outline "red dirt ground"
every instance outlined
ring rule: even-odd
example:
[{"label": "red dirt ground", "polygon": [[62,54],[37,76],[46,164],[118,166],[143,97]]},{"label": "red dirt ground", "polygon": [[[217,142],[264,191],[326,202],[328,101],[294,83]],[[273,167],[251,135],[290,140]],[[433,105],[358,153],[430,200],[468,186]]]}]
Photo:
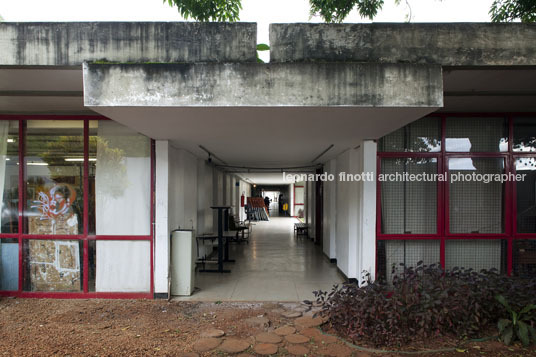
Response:
[{"label": "red dirt ground", "polygon": [[[256,356],[254,351],[255,341],[254,336],[264,331],[270,331],[286,325],[295,325],[300,333],[312,338],[308,342],[300,345],[305,348],[297,348],[285,339],[278,346],[277,356],[290,356],[289,350],[298,351],[309,350],[307,356],[340,355],[364,357],[371,354],[348,348],[344,341],[327,338],[314,337],[316,332],[293,323],[294,319],[284,318],[281,314],[285,307],[276,303],[210,303],[170,302],[159,300],[52,300],[1,298],[0,303],[0,355],[15,356],[145,356],[149,355],[180,356],[193,351],[194,343],[200,339],[201,332],[214,328],[225,330],[226,337],[237,338],[250,342],[251,346],[243,356]],[[536,349],[524,349],[519,346],[507,347],[495,341],[467,344],[461,351],[438,354],[427,354],[423,356],[536,356]],[[270,326],[256,326],[246,322],[246,318],[262,316],[270,319]],[[410,346],[411,350],[449,345],[449,341],[435,341],[428,346]],[[224,356],[229,355],[216,349],[197,356]],[[398,356],[397,354],[375,354],[374,356]]]}]

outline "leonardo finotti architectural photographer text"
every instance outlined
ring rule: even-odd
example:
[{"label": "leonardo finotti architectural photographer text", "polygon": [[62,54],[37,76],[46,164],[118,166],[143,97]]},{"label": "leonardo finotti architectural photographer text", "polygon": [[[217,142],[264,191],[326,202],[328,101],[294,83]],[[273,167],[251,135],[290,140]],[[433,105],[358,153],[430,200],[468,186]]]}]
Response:
[{"label": "leonardo finotti architectural photographer text", "polygon": [[435,174],[425,173],[416,173],[414,174],[406,172],[402,173],[378,174],[376,178],[375,172],[364,172],[357,174],[353,174],[341,172],[336,175],[327,173],[317,174],[293,174],[282,172],[283,179],[288,182],[319,181],[357,182],[362,181],[399,182],[444,182],[448,181],[452,183],[457,182],[480,182],[485,183],[498,182],[502,183],[510,181],[516,182],[525,180],[526,174],[515,174],[511,173],[497,174],[481,174],[474,172],[468,173],[460,172]]}]

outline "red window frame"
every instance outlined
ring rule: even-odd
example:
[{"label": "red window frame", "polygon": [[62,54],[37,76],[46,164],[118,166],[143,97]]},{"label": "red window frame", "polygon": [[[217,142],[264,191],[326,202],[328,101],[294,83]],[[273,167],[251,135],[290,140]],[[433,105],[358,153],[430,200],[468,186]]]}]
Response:
[{"label": "red window frame", "polygon": [[[150,299],[154,298],[154,258],[153,254],[154,236],[154,215],[155,157],[154,142],[151,138],[151,150],[150,157],[151,166],[150,203],[150,234],[134,236],[122,235],[97,235],[88,233],[89,217],[89,199],[88,194],[89,190],[89,121],[96,120],[111,120],[103,116],[94,115],[0,115],[0,120],[19,121],[19,145],[18,149],[19,159],[19,175],[18,234],[0,234],[0,238],[18,239],[19,249],[19,278],[17,291],[0,291],[0,296],[13,296],[27,298],[76,298],[137,299],[141,298]],[[27,120],[79,120],[84,122],[83,136],[84,148],[83,181],[84,192],[83,197],[83,234],[73,235],[47,235],[25,234],[23,227],[24,219],[23,214],[25,198],[25,167],[24,163],[25,147],[25,135],[23,122]],[[126,241],[141,240],[150,242],[150,291],[133,293],[127,292],[89,292],[89,242],[99,240],[122,240]],[[77,240],[83,242],[83,292],[32,292],[23,290],[24,272],[24,261],[23,242],[29,239],[58,240]]]},{"label": "red window frame", "polygon": [[[536,113],[443,113],[429,115],[424,118],[439,118],[440,122],[441,152],[377,152],[377,176],[381,174],[381,161],[385,158],[436,158],[438,165],[438,173],[446,175],[448,179],[444,182],[437,181],[437,230],[435,234],[385,234],[381,232],[382,209],[381,204],[381,182],[377,179],[377,194],[376,235],[377,241],[388,240],[408,240],[431,239],[440,241],[440,264],[445,269],[445,251],[446,241],[460,239],[498,239],[507,241],[507,259],[506,266],[508,275],[512,275],[513,267],[513,240],[518,239],[536,239],[536,233],[517,233],[517,206],[516,183],[512,181],[505,182],[504,191],[504,233],[493,234],[477,233],[450,233],[449,228],[449,184],[448,159],[453,158],[503,158],[505,162],[505,173],[515,174],[515,160],[520,157],[531,157],[536,158],[536,152],[513,152],[514,126],[515,117],[536,117]],[[507,120],[508,136],[508,150],[504,152],[447,152],[445,143],[446,139],[446,125],[448,118],[454,117],[492,117],[503,118]]]}]

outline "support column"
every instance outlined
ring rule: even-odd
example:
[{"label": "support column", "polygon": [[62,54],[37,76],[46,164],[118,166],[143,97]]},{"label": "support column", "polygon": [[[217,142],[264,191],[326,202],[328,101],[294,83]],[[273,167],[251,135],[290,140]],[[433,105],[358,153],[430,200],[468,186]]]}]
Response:
[{"label": "support column", "polygon": [[376,225],[376,196],[377,184],[376,180],[377,162],[377,145],[375,141],[371,140],[364,140],[360,149],[360,160],[363,172],[368,175],[372,176],[373,180],[368,179],[362,182],[359,189],[360,207],[358,242],[359,277],[364,270],[371,274],[372,279],[375,279],[376,261],[376,233],[375,229]]},{"label": "support column", "polygon": [[155,159],[156,163],[155,188],[155,226],[154,249],[154,288],[155,294],[168,294],[168,270],[170,255],[169,251],[168,222],[168,201],[169,179],[169,144],[167,140],[157,140],[155,144]]}]

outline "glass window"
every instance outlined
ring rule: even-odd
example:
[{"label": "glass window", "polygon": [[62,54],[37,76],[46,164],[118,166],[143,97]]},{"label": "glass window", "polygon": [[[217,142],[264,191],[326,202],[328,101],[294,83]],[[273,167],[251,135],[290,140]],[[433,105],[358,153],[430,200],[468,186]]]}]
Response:
[{"label": "glass window", "polygon": [[513,271],[514,275],[523,277],[532,278],[536,275],[536,240],[517,240],[517,239],[513,241]]},{"label": "glass window", "polygon": [[475,117],[471,118],[459,117],[454,117],[446,119],[446,141],[445,145],[446,151],[453,152],[504,152],[508,151],[508,123],[506,118],[485,118]]},{"label": "glass window", "polygon": [[[381,162],[381,172],[385,178],[381,185],[381,207],[382,211],[381,224],[381,231],[385,234],[435,234],[437,230],[437,177],[432,179],[432,175],[437,175],[437,158],[421,158],[417,159],[407,158],[384,158]],[[426,174],[429,180],[409,180],[409,175]]]},{"label": "glass window", "polygon": [[150,242],[145,240],[136,241],[116,240],[98,240],[96,243],[96,255],[95,259],[96,271],[96,286],[95,290],[98,292],[146,292],[150,290]]},{"label": "glass window", "polygon": [[106,235],[150,235],[150,199],[151,187],[150,139],[118,123],[107,121],[90,121],[90,145],[89,156],[90,160],[89,217],[89,234]]},{"label": "glass window", "polygon": [[64,292],[79,292],[83,290],[83,286],[82,279],[83,245],[83,240],[59,240],[29,239],[24,241],[24,265],[25,269],[24,280],[24,291],[30,291],[53,292],[55,291]]},{"label": "glass window", "polygon": [[9,239],[0,239],[0,291],[14,291],[18,290],[19,266],[19,248],[18,239],[7,238]]},{"label": "glass window", "polygon": [[513,151],[524,152],[531,152],[536,151],[536,118],[515,118],[513,122],[513,132],[514,136],[513,141]]},{"label": "glass window", "polygon": [[19,125],[18,121],[0,121],[0,191],[1,213],[0,217],[1,233],[18,233],[18,214],[19,192],[18,188],[19,182],[19,140],[18,131]]},{"label": "glass window", "polygon": [[441,122],[441,118],[423,118],[401,128],[392,133],[381,138],[378,145],[378,152],[437,152],[441,151],[441,136],[440,132]]},{"label": "glass window", "polygon": [[515,183],[516,187],[517,222],[517,233],[536,233],[536,158],[525,157],[523,158],[516,158],[515,163],[516,173],[519,174],[524,175],[524,179]]},{"label": "glass window", "polygon": [[504,233],[504,194],[505,184],[493,179],[493,175],[504,173],[504,160],[500,158],[450,158],[448,162],[449,172],[449,225],[450,233]]},{"label": "glass window", "polygon": [[75,235],[83,233],[83,164],[84,158],[83,135],[83,121],[57,120],[28,120],[26,123],[25,146],[26,196],[24,216],[27,224],[27,234],[40,234]]},{"label": "glass window", "polygon": [[507,248],[506,241],[501,239],[490,240],[486,239],[478,239],[464,240],[447,240],[445,244],[445,269],[461,268],[470,269],[478,272],[484,269],[487,270],[495,269],[500,273],[506,273],[506,260]]},{"label": "glass window", "polygon": [[403,272],[403,268],[402,263],[406,268],[415,267],[421,261],[426,265],[430,265],[435,264],[439,266],[440,262],[440,240],[427,240],[386,240],[378,242],[378,272],[380,276],[385,278],[387,282],[391,283],[394,275]]}]

